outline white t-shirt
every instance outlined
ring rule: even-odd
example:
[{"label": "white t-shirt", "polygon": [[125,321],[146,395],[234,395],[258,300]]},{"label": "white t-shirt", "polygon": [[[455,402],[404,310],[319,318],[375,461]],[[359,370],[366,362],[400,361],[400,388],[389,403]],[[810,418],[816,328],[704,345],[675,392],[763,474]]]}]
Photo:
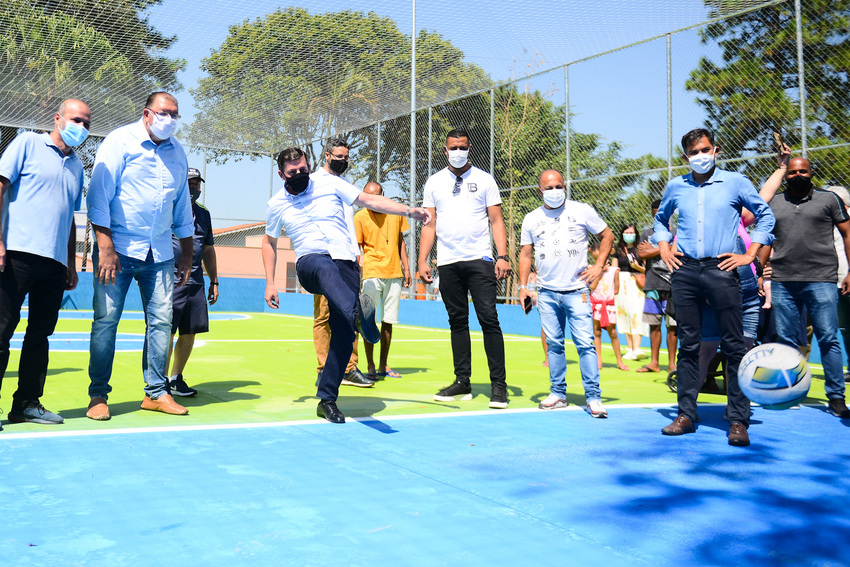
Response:
[{"label": "white t-shirt", "polygon": [[461,176],[462,180],[458,194],[453,194],[457,177],[446,168],[432,175],[427,181],[424,188],[423,207],[436,207],[437,260],[438,266],[476,259],[489,258],[493,255],[489,226],[488,207],[502,204],[498,188],[492,176],[473,166]]},{"label": "white t-shirt", "polygon": [[607,226],[591,206],[567,199],[559,209],[547,209],[542,206],[528,213],[523,220],[521,231],[521,245],[533,245],[537,270],[538,288],[556,291],[571,291],[588,286],[578,278],[587,267],[588,233],[600,234]]},{"label": "white t-shirt", "polygon": [[266,234],[275,238],[280,237],[282,227],[292,242],[297,258],[313,253],[328,254],[333,258],[354,261],[359,252],[353,234],[353,216],[350,205],[361,195],[358,189],[340,177],[317,172],[312,174],[307,189],[299,195],[292,195],[285,188],[281,190],[268,201]]}]

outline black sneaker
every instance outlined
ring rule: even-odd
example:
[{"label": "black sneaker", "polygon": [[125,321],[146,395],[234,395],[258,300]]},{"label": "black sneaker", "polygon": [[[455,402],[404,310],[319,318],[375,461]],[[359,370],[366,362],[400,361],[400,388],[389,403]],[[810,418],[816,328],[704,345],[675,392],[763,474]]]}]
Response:
[{"label": "black sneaker", "polygon": [[356,325],[358,330],[365,340],[372,344],[376,344],[380,342],[380,333],[375,320],[376,312],[376,308],[371,298],[363,292],[359,296],[359,306],[356,321]]},{"label": "black sneaker", "polygon": [[170,392],[173,396],[188,397],[194,396],[198,393],[196,389],[190,388],[184,380],[181,372],[174,380],[169,380],[169,388]]},{"label": "black sneaker", "polygon": [[433,398],[437,401],[441,401],[448,402],[455,401],[455,396],[461,395],[461,401],[468,401],[473,399],[471,392],[471,385],[467,382],[463,382],[457,380],[449,386],[440,390]]},{"label": "black sneaker", "polygon": [[844,375],[844,379],[845,383],[850,383],[850,372],[845,372]]},{"label": "black sneaker", "polygon": [[507,388],[505,383],[491,383],[491,395],[489,405],[490,408],[497,409],[504,409],[508,407]]},{"label": "black sneaker", "polygon": [[[828,405],[829,409],[829,412],[838,417],[845,419],[850,418],[850,410],[847,406],[845,402],[845,398],[835,398],[829,399]],[[11,413],[10,418],[11,420]]]},{"label": "black sneaker", "polygon": [[59,415],[49,411],[37,401],[26,403],[23,408],[13,408],[9,413],[8,418],[10,422],[17,423],[28,422],[40,424],[61,424],[65,420]]},{"label": "black sneaker", "polygon": [[345,385],[349,385],[359,387],[366,388],[374,386],[375,382],[367,378],[359,369],[355,368],[355,369],[345,374],[341,383]]}]

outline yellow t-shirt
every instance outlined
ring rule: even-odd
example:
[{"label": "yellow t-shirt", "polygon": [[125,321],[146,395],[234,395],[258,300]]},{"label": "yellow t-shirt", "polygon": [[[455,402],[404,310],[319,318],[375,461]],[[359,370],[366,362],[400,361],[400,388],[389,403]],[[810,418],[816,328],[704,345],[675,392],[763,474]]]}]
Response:
[{"label": "yellow t-shirt", "polygon": [[410,229],[406,217],[377,213],[363,208],[354,215],[354,223],[357,240],[363,251],[362,278],[399,278],[403,277],[399,250],[402,233]]}]

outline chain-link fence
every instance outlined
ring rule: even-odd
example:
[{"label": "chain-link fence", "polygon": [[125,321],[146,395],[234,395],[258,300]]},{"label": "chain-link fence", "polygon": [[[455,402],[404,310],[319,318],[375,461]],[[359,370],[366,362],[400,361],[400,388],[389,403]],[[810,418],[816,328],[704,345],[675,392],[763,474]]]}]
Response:
[{"label": "chain-link fence", "polygon": [[[850,43],[848,39],[849,0],[790,0],[767,2],[753,9],[753,2],[740,3],[745,9],[735,13],[730,2],[707,0],[713,20],[549,69],[536,54],[516,62],[511,81],[340,133],[351,145],[351,168],[345,175],[359,187],[372,180],[381,181],[388,196],[419,205],[426,179],[447,164],[443,148],[446,132],[459,126],[471,135],[470,163],[492,174],[501,190],[512,267],[516,275],[520,228],[524,215],[541,204],[536,189],[538,173],[551,167],[565,173],[570,198],[592,204],[616,234],[625,223],[643,227],[650,223],[649,203],[660,197],[669,178],[684,173],[679,137],[693,127],[706,126],[714,130],[721,153],[720,166],[744,172],[757,186],[775,169],[773,133],[778,131],[796,154],[811,158],[818,185],[845,184],[850,177]],[[263,277],[259,250],[267,199],[282,186],[273,155],[198,146],[189,147],[190,166],[200,168],[206,181],[201,200],[210,210],[214,220],[221,275]],[[323,139],[304,144],[313,167],[321,167]],[[285,257],[281,287],[296,289],[291,256]],[[417,226],[407,243],[412,267],[417,266],[419,230]],[[516,276],[505,281],[499,294],[506,299],[516,295]]]}]

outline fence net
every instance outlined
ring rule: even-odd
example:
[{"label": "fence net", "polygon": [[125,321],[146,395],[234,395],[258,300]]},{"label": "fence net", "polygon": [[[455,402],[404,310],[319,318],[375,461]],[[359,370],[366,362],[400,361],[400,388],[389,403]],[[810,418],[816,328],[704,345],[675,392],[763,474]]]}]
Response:
[{"label": "fence net", "polygon": [[[94,133],[100,136],[138,117],[147,94],[160,88],[176,92],[185,118],[178,136],[188,146],[190,166],[199,168],[206,181],[201,200],[213,215],[222,275],[263,276],[259,248],[267,199],[281,187],[274,156],[283,146],[303,145],[314,167],[321,167],[323,141],[333,134],[342,136],[352,145],[349,179],[361,188],[370,179],[382,182],[388,195],[417,205],[427,177],[447,165],[442,145],[448,129],[462,126],[472,137],[470,162],[493,175],[502,191],[510,257],[517,258],[522,217],[541,203],[535,189],[539,172],[550,167],[565,172],[571,198],[592,204],[616,233],[625,224],[648,225],[650,201],[660,197],[669,177],[683,173],[679,136],[694,127],[707,126],[716,133],[723,167],[743,172],[759,187],[775,168],[773,132],[779,132],[796,153],[812,159],[818,185],[846,184],[850,173],[850,0],[656,2],[652,1],[559,3],[488,0],[460,5],[439,0],[416,1],[416,111],[411,113],[412,10],[410,1],[353,0],[348,10],[332,11],[315,1],[283,9],[265,0],[198,2],[108,0],[0,0],[0,21],[7,32],[0,40],[0,145],[5,146],[21,128],[49,129],[57,103],[70,95],[91,102]],[[87,166],[92,162],[99,138],[93,137],[80,149]],[[516,295],[516,278],[504,282],[501,295]],[[418,226],[407,245],[414,257],[418,254]],[[296,286],[290,270],[280,287]]]}]

